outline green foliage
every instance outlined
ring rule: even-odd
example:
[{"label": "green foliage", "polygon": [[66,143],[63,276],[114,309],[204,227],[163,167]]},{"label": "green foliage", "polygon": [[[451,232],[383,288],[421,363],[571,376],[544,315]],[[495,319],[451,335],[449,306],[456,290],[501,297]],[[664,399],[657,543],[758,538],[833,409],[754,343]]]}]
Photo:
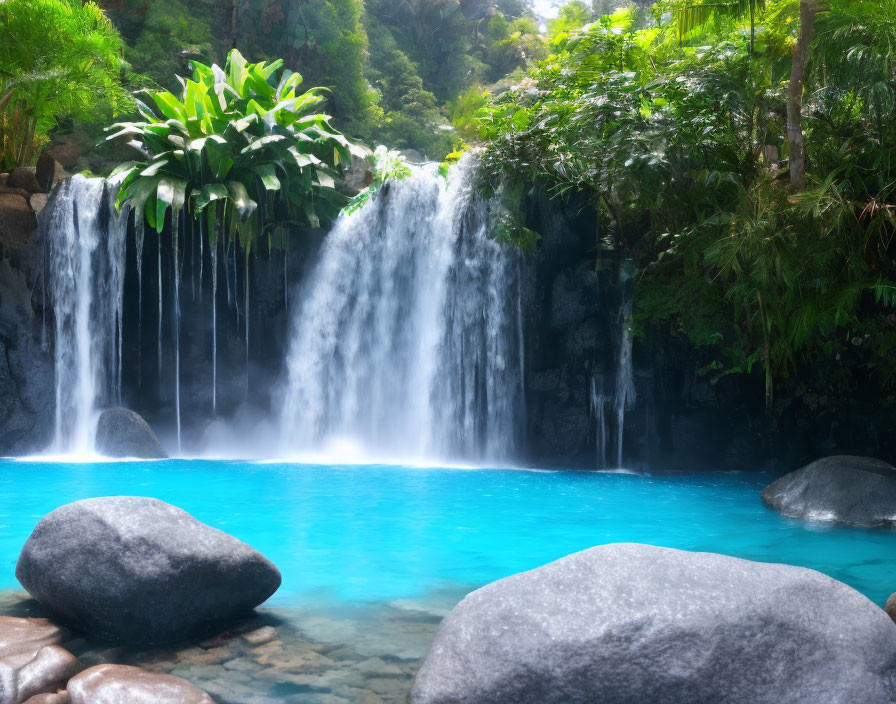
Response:
[{"label": "green foliage", "polygon": [[143,157],[117,169],[122,178],[118,196],[119,205],[128,204],[160,233],[168,210],[175,219],[183,208],[197,221],[204,212],[208,238],[214,240],[220,228],[226,237],[239,235],[246,252],[259,237],[291,223],[315,227],[336,217],[345,200],[335,189],[336,171],[353,157],[367,154],[330,126],[330,117],[317,111],[324,99],[319,88],[300,93],[301,75],[286,70],[278,77],[282,61],[250,64],[234,49],[223,68],[193,62],[193,77],[184,81],[180,98],[166,91],[148,92],[152,105],[138,99],[137,106],[145,121],[118,123],[110,140],[126,139]]},{"label": "green foliage", "polygon": [[128,107],[128,100],[120,81],[123,65],[120,58],[121,42],[119,35],[100,9],[92,2],[83,3],[79,0],[8,0],[0,4],[0,171],[31,163],[47,140],[47,133],[62,119],[75,118],[87,123],[109,120]]},{"label": "green foliage", "polygon": [[[675,0],[659,5],[656,16],[672,11],[673,22],[640,30],[635,12],[618,12],[576,29],[575,23],[590,21],[585,5],[570,5],[552,29],[553,53],[513,89],[475,110],[474,127],[487,142],[484,164],[497,180],[541,185],[556,194],[583,192],[598,215],[600,244],[623,249],[642,270],[636,301],[641,326],[658,325],[684,336],[701,351],[705,372],[716,380],[730,373],[749,373],[756,364],[764,369],[766,398],[772,404],[774,382],[824,358],[833,369],[844,332],[881,324],[896,292],[896,66],[892,37],[896,35],[895,0],[850,0],[821,13],[809,62],[811,75],[805,117],[810,189],[794,194],[785,180],[788,145],[784,115],[792,45],[798,28],[796,2],[707,2]],[[879,373],[878,383],[896,383],[879,345],[852,349],[850,359],[863,359],[845,376]]]},{"label": "green foliage", "polygon": [[447,179],[452,165],[458,162],[463,156],[464,152],[456,151],[447,155],[446,157],[440,165],[438,171],[441,176]]},{"label": "green foliage", "polygon": [[[418,149],[431,158],[440,159],[453,149],[458,138],[445,119],[449,114],[453,117],[475,86],[487,86],[547,55],[546,42],[524,4],[511,0],[499,3],[495,14],[493,3],[476,0],[368,0],[366,25],[370,43],[367,74],[378,95],[381,114],[371,122],[372,139],[398,147]],[[464,137],[472,136],[467,127],[461,126]]]},{"label": "green foliage", "polygon": [[548,21],[549,42],[552,49],[557,49],[562,47],[574,33],[591,21],[592,17],[592,10],[582,0],[572,0],[561,7],[556,18]]},{"label": "green foliage", "polygon": [[276,55],[285,57],[286,65],[300,71],[311,85],[327,87],[333,91],[331,109],[337,118],[352,129],[364,121],[370,102],[367,83],[363,74],[368,41],[361,19],[364,7],[363,0],[250,0],[238,14],[237,45],[247,47],[251,55],[261,57]]},{"label": "green foliage", "polygon": [[455,147],[459,137],[447,119],[460,95],[474,85],[488,86],[546,55],[546,44],[531,13],[528,0],[268,0],[244,0],[222,3],[211,0],[154,0],[148,4],[135,0],[102,0],[127,40],[126,56],[134,68],[133,84],[177,90],[176,76],[182,74],[190,61],[220,62],[231,47],[238,47],[251,61],[281,55],[287,68],[301,72],[307,85],[327,87],[333,91],[329,110],[344,131],[370,143],[385,143],[395,148],[417,150],[429,158],[441,159]]},{"label": "green foliage", "polygon": [[381,145],[376,150],[369,158],[373,171],[374,177],[369,186],[357,194],[344,208],[344,212],[352,214],[377,197],[383,188],[392,182],[402,180],[409,177],[412,173],[406,159],[397,152]]},{"label": "green foliage", "polygon": [[487,107],[489,103],[490,93],[477,84],[460,94],[457,99],[450,104],[451,121],[462,137],[469,141],[476,141],[479,136],[478,118],[482,110]]},{"label": "green foliage", "polygon": [[445,122],[434,95],[425,89],[416,67],[400,48],[389,30],[372,19],[368,23],[368,31],[371,39],[368,75],[376,93],[379,110],[371,116],[365,135],[375,143],[387,144],[396,149],[417,149],[430,158],[441,158],[453,149],[453,135],[445,130]]},{"label": "green foliage", "polygon": [[142,21],[139,26],[131,45],[127,47],[125,54],[136,73],[148,79],[147,83],[173,91],[179,87],[177,77],[185,72],[190,60],[217,61],[222,58],[226,49],[213,33],[213,27],[219,26],[225,18],[217,9],[213,0],[163,0],[149,3],[144,14],[139,15]]}]

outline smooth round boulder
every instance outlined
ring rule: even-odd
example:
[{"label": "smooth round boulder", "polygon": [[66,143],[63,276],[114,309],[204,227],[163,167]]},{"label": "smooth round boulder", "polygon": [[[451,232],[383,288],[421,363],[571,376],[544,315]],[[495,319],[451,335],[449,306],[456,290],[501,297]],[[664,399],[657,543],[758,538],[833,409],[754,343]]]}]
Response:
[{"label": "smooth round boulder", "polygon": [[36,695],[26,700],[23,704],[70,704],[70,699],[68,694],[65,690],[54,693],[46,693]]},{"label": "smooth round boulder", "polygon": [[896,624],[896,593],[890,595],[885,605],[885,611]]},{"label": "smooth round boulder", "polygon": [[66,633],[46,619],[5,617],[0,617],[0,704],[17,704],[57,692],[69,678],[82,668],[77,659],[58,645]]},{"label": "smooth round boulder", "polygon": [[155,499],[138,497],[107,497],[79,501],[54,510],[40,521],[22,549],[15,572],[24,589],[66,623],[103,638],[136,643],[163,643],[199,635],[222,623],[250,612],[278,589],[282,578],[276,567],[261,554],[233,536],[202,523],[183,510]]},{"label": "smooth round boulder", "polygon": [[891,704],[896,694],[896,628],[882,609],[848,586],[812,570],[784,565],[760,563],[709,553],[696,553],[636,544],[617,544],[593,548],[534,570],[495,582],[468,595],[444,620],[416,680],[412,695],[412,704],[630,704],[641,701],[656,704],[782,704]]},{"label": "smooth round boulder", "polygon": [[823,522],[841,523],[858,526],[875,526],[896,525],[896,468],[878,459],[843,455],[820,459],[777,480],[762,491],[761,498],[766,505],[787,517]]},{"label": "smooth round boulder", "polygon": [[30,193],[42,192],[44,190],[39,183],[37,179],[35,167],[16,167],[9,175],[6,185],[10,187],[19,188],[26,190]]},{"label": "smooth round boulder", "polygon": [[214,704],[212,698],[205,692],[184,679],[169,675],[151,673],[137,667],[103,664],[86,670],[70,680],[67,689],[71,704],[121,704],[125,702],[129,704]]},{"label": "smooth round boulder", "polygon": [[98,453],[108,457],[131,457],[147,459],[158,459],[167,457],[158,439],[146,421],[138,414],[128,409],[119,407],[107,409],[101,413],[98,421],[95,446]]},{"label": "smooth round boulder", "polygon": [[47,619],[41,618],[24,618],[5,616],[0,616],[0,657],[10,654],[26,651],[33,653],[44,647],[61,643],[67,633]]},{"label": "smooth round boulder", "polygon": [[69,678],[81,669],[79,661],[70,653],[59,646],[54,645],[41,648],[35,653],[30,654],[25,652],[0,658],[0,704],[20,704],[33,696],[45,693],[55,693],[65,685]]}]

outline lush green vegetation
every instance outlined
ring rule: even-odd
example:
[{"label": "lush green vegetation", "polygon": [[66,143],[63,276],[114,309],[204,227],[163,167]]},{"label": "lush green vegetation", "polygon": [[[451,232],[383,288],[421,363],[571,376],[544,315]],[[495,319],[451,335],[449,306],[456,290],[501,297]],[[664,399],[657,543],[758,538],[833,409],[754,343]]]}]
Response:
[{"label": "lush green vegetation", "polygon": [[[67,120],[102,122],[133,106],[126,90],[150,85],[150,100],[137,105],[144,120],[122,124],[119,131],[144,152],[140,163],[128,167],[122,192],[159,229],[169,208],[204,214],[210,237],[219,229],[251,241],[288,223],[311,225],[331,219],[344,202],[330,181],[351,157],[351,143],[318,111],[324,87],[332,121],[353,138],[442,159],[464,142],[485,144],[483,160],[492,188],[503,193],[508,207],[496,237],[532,248],[537,235],[524,227],[520,202],[533,187],[586,203],[598,219],[596,247],[621,252],[637,266],[637,324],[642,333],[658,328],[688,342],[710,380],[762,370],[767,401],[772,406],[776,383],[797,376],[839,398],[863,385],[890,390],[896,382],[895,342],[896,256],[896,0],[662,0],[646,11],[641,4],[572,0],[543,29],[521,0],[247,0],[239,3],[107,0],[103,4],[125,41],[95,5],[74,0],[7,0],[0,10],[0,169],[33,161],[52,130]],[[381,152],[382,179],[405,168],[394,152]],[[234,53],[226,69],[215,68],[235,45],[257,65]],[[176,76],[192,65],[195,75],[179,89]],[[275,80],[282,63],[264,63],[271,56],[284,56],[285,80]],[[297,70],[315,90],[299,94]]]},{"label": "lush green vegetation", "polygon": [[863,384],[886,388],[896,384],[896,327],[890,307],[896,300],[893,234],[896,228],[896,8],[894,0],[846,0],[823,7],[809,0],[707,2],[667,0],[656,5],[650,18],[625,9],[575,31],[571,25],[586,18],[584,5],[572,6],[554,27],[551,55],[513,88],[477,110],[475,126],[486,145],[485,164],[495,179],[509,184],[540,185],[559,196],[573,191],[584,194],[599,218],[598,245],[625,251],[641,272],[637,298],[641,329],[659,326],[693,344],[712,379],[763,367],[767,402],[773,404],[774,382],[797,372],[833,396],[847,395]]},{"label": "lush green vegetation", "polygon": [[0,171],[32,163],[48,140],[48,133],[62,121],[73,118],[87,124],[108,123],[112,117],[129,108],[127,96],[121,85],[121,40],[116,30],[97,5],[79,0],[8,0],[0,4]]},{"label": "lush green vegetation", "polygon": [[224,68],[193,62],[193,79],[184,80],[180,98],[167,91],[148,92],[151,103],[137,100],[137,106],[145,121],[118,123],[109,139],[128,139],[128,144],[140,152],[142,159],[118,167],[123,179],[118,194],[119,205],[126,203],[144,216],[148,224],[161,233],[170,209],[172,222],[184,208],[194,220],[204,217],[207,235],[213,244],[219,232],[229,237],[239,236],[246,253],[262,234],[280,242],[280,229],[293,225],[316,227],[333,219],[348,200],[334,188],[338,168],[367,153],[330,126],[331,117],[317,111],[323,101],[320,88],[299,93],[302,76],[289,70],[279,74],[283,61],[248,63],[238,51],[232,50]]},{"label": "lush green vegetation", "polygon": [[462,140],[450,124],[456,101],[467,90],[478,92],[547,53],[547,43],[540,33],[527,2],[516,0],[278,0],[247,0],[237,3],[218,3],[211,0],[158,0],[148,5],[131,0],[103,0],[103,5],[126,39],[125,56],[133,67],[135,83],[177,90],[175,76],[186,73],[189,60],[221,63],[230,49],[237,46],[251,61],[281,56],[287,68],[302,73],[308,85],[331,88],[329,108],[344,131],[371,144],[382,143],[398,149],[414,149],[431,158],[442,159]]}]

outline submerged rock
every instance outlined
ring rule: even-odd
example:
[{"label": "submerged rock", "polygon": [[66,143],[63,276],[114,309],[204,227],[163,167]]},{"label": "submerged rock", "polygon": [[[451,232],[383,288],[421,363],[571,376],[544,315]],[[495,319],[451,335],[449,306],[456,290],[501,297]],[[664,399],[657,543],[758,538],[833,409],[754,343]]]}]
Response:
[{"label": "submerged rock", "polygon": [[70,697],[66,691],[61,691],[54,693],[46,693],[33,696],[24,702],[24,704],[70,704]]},{"label": "submerged rock", "polygon": [[125,701],[129,704],[214,704],[212,698],[205,692],[184,679],[169,675],[151,673],[137,667],[117,665],[100,665],[84,671],[70,681],[68,687],[71,704],[121,704]]},{"label": "submerged rock", "polygon": [[69,678],[82,668],[77,659],[58,645],[64,632],[45,619],[36,619],[0,617],[0,704],[19,704],[43,694],[55,694]]},{"label": "submerged rock", "polygon": [[414,685],[413,704],[558,704],[598,702],[602,704],[716,702],[731,704],[889,704],[896,695],[896,628],[883,611],[853,589],[815,571],[786,565],[758,563],[710,553],[694,553],[642,545],[620,544],[592,548],[537,569],[501,580],[470,594],[446,617]]},{"label": "submerged rock", "polygon": [[818,521],[836,522],[862,526],[896,525],[896,468],[882,461],[870,458],[844,455],[820,459],[779,479],[764,489],[761,496],[766,505],[789,517]]},{"label": "submerged rock", "polygon": [[135,457],[153,459],[167,457],[158,439],[146,421],[138,414],[126,408],[111,408],[102,412],[97,425],[96,442],[97,453],[110,457]]},{"label": "submerged rock", "polygon": [[25,650],[37,652],[40,648],[61,643],[65,635],[64,631],[47,619],[37,618],[21,618],[5,616],[0,616],[0,657]]},{"label": "submerged rock", "polygon": [[137,643],[168,642],[200,634],[211,626],[248,613],[279,589],[281,578],[278,569],[257,551],[232,536],[200,522],[181,509],[154,499],[137,497],[110,497],[84,500],[58,508],[43,518],[27,541],[17,562],[16,577],[32,596],[68,623],[101,637]]}]

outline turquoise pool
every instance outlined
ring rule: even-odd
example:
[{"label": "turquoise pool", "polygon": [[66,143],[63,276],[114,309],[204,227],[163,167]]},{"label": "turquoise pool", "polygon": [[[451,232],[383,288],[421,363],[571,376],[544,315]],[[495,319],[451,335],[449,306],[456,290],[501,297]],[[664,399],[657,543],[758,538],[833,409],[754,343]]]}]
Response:
[{"label": "turquoise pool", "polygon": [[150,496],[178,505],[201,520],[235,535],[265,553],[281,569],[284,584],[268,605],[286,609],[311,605],[424,600],[433,594],[457,594],[597,544],[632,541],[693,550],[713,551],[750,559],[789,563],[817,569],[849,584],[881,605],[896,588],[896,531],[834,528],[784,519],[760,504],[759,491],[773,478],[759,474],[673,474],[653,476],[599,473],[385,466],[324,466],[196,460],[68,464],[0,459],[0,589],[18,589],[13,572],[19,550],[40,517],[60,505],[88,497],[125,494]]}]

